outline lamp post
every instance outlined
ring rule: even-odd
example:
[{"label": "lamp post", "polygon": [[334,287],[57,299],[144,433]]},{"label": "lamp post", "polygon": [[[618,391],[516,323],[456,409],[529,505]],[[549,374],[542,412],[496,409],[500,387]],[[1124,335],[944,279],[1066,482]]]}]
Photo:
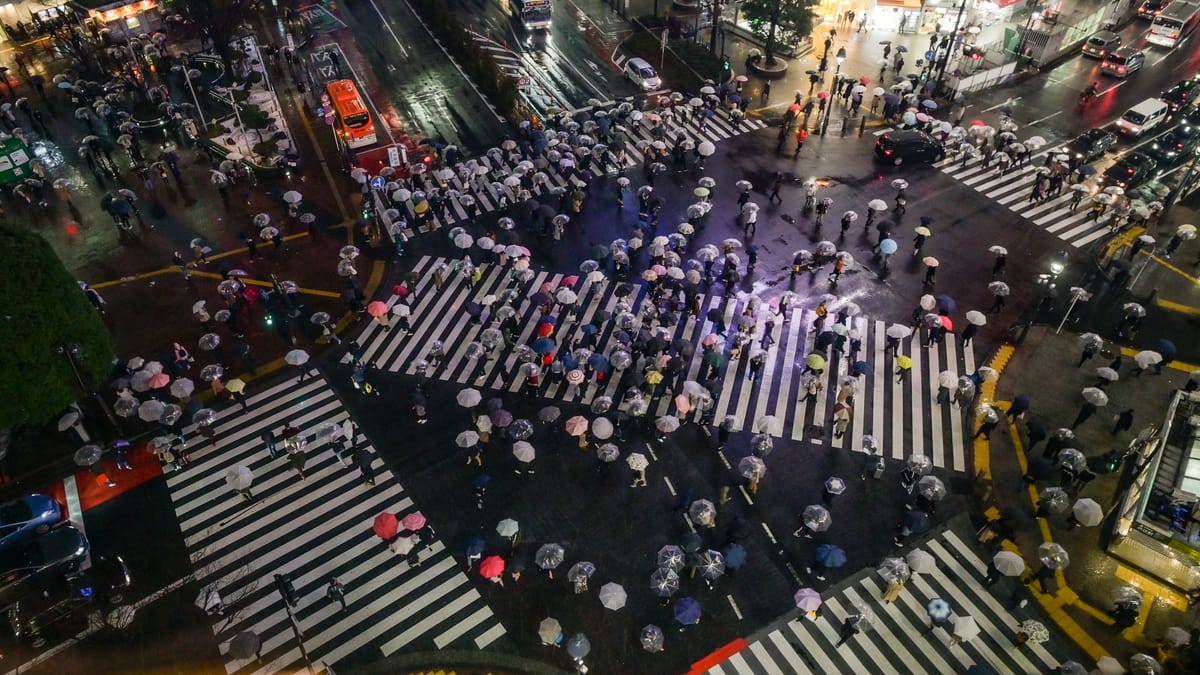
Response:
[{"label": "lamp post", "polygon": [[57,346],[57,352],[65,357],[71,369],[74,380],[80,392],[84,398],[93,397],[118,437],[122,432],[121,428],[111,409],[103,398],[95,393],[87,384],[77,358],[81,353],[81,349],[78,343],[70,343]]},{"label": "lamp post", "polygon": [[[835,55],[836,62],[834,80],[834,86],[836,86],[840,74],[840,70],[847,56],[845,46],[839,48]],[[826,131],[833,104],[833,95],[831,91],[828,96],[821,125],[821,132],[823,136]]]},{"label": "lamp post", "polygon": [[1055,332],[1056,335],[1061,333],[1062,330],[1076,305],[1081,302],[1086,302],[1091,299],[1091,294],[1081,287],[1070,287],[1071,301],[1062,319]]}]

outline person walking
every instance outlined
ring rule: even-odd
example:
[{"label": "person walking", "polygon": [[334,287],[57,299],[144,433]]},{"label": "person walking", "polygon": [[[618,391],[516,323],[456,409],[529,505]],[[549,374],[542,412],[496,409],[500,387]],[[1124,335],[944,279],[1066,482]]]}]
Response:
[{"label": "person walking", "polygon": [[998,313],[1003,309],[1006,303],[1005,296],[999,293],[996,293],[992,304],[987,313],[989,314]]},{"label": "person walking", "polygon": [[1085,422],[1097,411],[1098,407],[1090,402],[1085,402],[1081,408],[1070,428],[1074,430]]},{"label": "person walking", "polygon": [[275,459],[277,455],[276,444],[277,440],[275,435],[269,428],[261,434],[261,439],[266,446],[270,458]]},{"label": "person walking", "polygon": [[861,631],[859,624],[862,617],[855,615],[850,615],[844,621],[840,629],[840,638],[834,647],[840,647]]},{"label": "person walking", "polygon": [[1133,422],[1134,412],[1134,408],[1127,408],[1118,414],[1112,431],[1112,435],[1116,435],[1124,431],[1131,429]]},{"label": "person walking", "polygon": [[995,277],[1004,275],[1007,263],[1007,254],[997,254],[995,257],[992,272],[992,276]]},{"label": "person walking", "polygon": [[348,612],[348,608],[345,596],[346,592],[344,585],[340,583],[336,577],[330,577],[326,590],[326,598],[331,602],[336,602],[340,604],[342,613]]},{"label": "person walking", "polygon": [[[303,441],[289,440],[288,447],[290,466],[297,472],[298,476],[301,480],[306,480],[306,476],[304,472],[306,461],[306,456],[303,447]],[[299,436],[294,438],[299,439]]]},{"label": "person walking", "polygon": [[900,578],[896,578],[889,581],[887,586],[882,596],[882,601],[886,603],[891,603],[899,598],[905,587],[904,583]]},{"label": "person walking", "polygon": [[990,438],[990,434],[998,424],[999,420],[984,419],[984,421],[980,426],[977,432],[972,438],[972,441],[981,437],[986,439]]}]

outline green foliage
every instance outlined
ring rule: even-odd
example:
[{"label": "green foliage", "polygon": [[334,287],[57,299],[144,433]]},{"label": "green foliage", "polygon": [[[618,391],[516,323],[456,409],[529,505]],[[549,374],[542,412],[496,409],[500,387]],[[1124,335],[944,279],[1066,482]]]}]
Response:
[{"label": "green foliage", "polygon": [[745,0],[741,9],[742,14],[753,24],[760,23],[765,26],[763,33],[766,41],[765,56],[767,63],[773,63],[775,49],[782,44],[793,44],[811,33],[814,21],[814,14],[811,9],[812,4],[811,0]]},{"label": "green foliage", "polygon": [[504,74],[491,54],[480,47],[464,27],[456,14],[441,0],[413,0],[411,5],[464,70],[478,86],[481,92],[493,102],[503,115],[511,115],[516,108],[518,96],[516,82]]},{"label": "green foliage", "polygon": [[227,73],[237,72],[233,67],[234,60],[245,56],[239,51],[235,52],[230,43],[250,14],[253,0],[168,0],[168,8],[190,19],[198,26],[204,27],[212,42],[212,47],[221,59]]},{"label": "green foliage", "polygon": [[267,127],[270,123],[270,118],[265,112],[255,105],[247,105],[240,108],[240,115],[241,121],[244,126],[249,129],[262,129]]},{"label": "green foliage", "polygon": [[80,348],[78,359],[86,375],[104,378],[111,371],[114,349],[112,338],[100,316],[44,239],[25,228],[9,224],[0,224],[0,258],[8,262],[0,271],[0,296],[3,300],[1,318],[6,347],[0,351],[0,428],[48,422],[78,397],[68,359],[57,351],[64,345],[77,344]]}]

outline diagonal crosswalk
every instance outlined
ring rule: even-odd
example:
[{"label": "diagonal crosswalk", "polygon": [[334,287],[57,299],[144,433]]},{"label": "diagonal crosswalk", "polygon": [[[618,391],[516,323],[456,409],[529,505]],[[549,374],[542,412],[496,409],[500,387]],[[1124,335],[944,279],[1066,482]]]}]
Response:
[{"label": "diagonal crosswalk", "polygon": [[1043,229],[1075,247],[1084,248],[1110,233],[1108,222],[1112,212],[1107,213],[1097,221],[1089,218],[1091,201],[1085,198],[1076,208],[1071,208],[1072,192],[1066,185],[1061,194],[1035,202],[1030,199],[1037,177],[1037,169],[1041,167],[1047,155],[1060,149],[1048,147],[1033,154],[1025,166],[1002,173],[994,159],[989,167],[984,167],[981,159],[968,159],[965,165],[961,157],[950,157],[933,165],[961,183],[986,196]]},{"label": "diagonal crosswalk", "polygon": [[[975,664],[989,665],[993,672],[1034,675],[1055,669],[1060,663],[1043,645],[1030,642],[1016,649],[1014,639],[1020,621],[980,582],[986,574],[986,565],[962,536],[950,528],[918,547],[933,555],[938,567],[930,574],[914,574],[894,603],[882,602],[882,592],[886,584],[875,571],[827,596],[816,620],[795,612],[748,639],[749,646],[706,671],[707,675],[803,675],[835,672],[889,675],[967,672]],[[931,631],[926,605],[936,597],[947,601],[953,609],[952,619],[970,615],[981,629],[979,636],[951,647],[951,634],[942,626]],[[873,627],[854,636],[838,648],[840,626],[854,607],[865,607],[874,616]]]},{"label": "diagonal crosswalk", "polygon": [[[519,201],[518,196],[524,188],[521,184],[506,185],[504,180],[523,175],[516,167],[517,158],[508,159],[498,148],[490,153],[464,163],[461,170],[443,180],[426,173],[413,178],[414,188],[422,188],[427,193],[437,189],[446,194],[468,196],[474,201],[472,205],[465,204],[462,198],[447,199],[445,211],[432,213],[430,226],[438,227],[460,225],[474,218],[476,206],[480,214],[502,211]],[[658,139],[646,124],[624,126],[627,141],[620,155],[611,150],[606,154],[610,161],[603,163],[594,153],[578,154],[573,172],[562,170],[553,158],[557,154],[554,149],[532,162],[538,174],[546,177],[533,180],[530,192],[535,195],[575,188],[588,189],[587,173],[597,176],[614,175],[620,170],[642,164],[644,147]],[[669,125],[697,144],[705,140],[715,143],[742,134],[765,128],[768,124],[760,119],[744,119],[736,128],[726,114],[718,114],[701,124],[698,115]],[[401,202],[392,201],[393,206],[402,211],[410,223],[418,222],[417,201],[411,197]]]},{"label": "diagonal crosswalk", "polygon": [[[294,613],[310,661],[332,664],[363,648],[387,655],[405,649],[484,648],[506,632],[444,545],[435,538],[414,568],[389,551],[371,530],[373,518],[384,511],[402,515],[417,510],[406,492],[377,455],[374,460],[375,485],[366,485],[350,458],[343,465],[326,441],[315,441],[314,430],[323,423],[342,423],[349,415],[323,376],[312,373],[303,382],[290,379],[250,397],[248,413],[233,405],[217,413],[215,447],[191,427],[184,429],[193,462],[167,475],[167,483],[180,527],[199,582],[225,600],[225,616],[213,616],[213,632],[221,639],[227,673],[295,671],[304,665],[283,600],[273,585],[274,574],[288,574],[300,598]],[[308,439],[306,479],[300,481],[280,447],[280,458],[271,460],[261,436],[268,428],[277,435],[289,421]],[[229,656],[229,638],[245,631],[255,632],[262,641],[261,662]],[[241,465],[253,470],[253,501],[249,503],[225,485],[226,470]],[[335,577],[346,587],[347,612],[325,597],[329,578]],[[358,432],[353,447],[370,446],[370,441]]]},{"label": "diagonal crosswalk", "polygon": [[[835,447],[862,451],[864,435],[873,435],[887,458],[900,459],[916,454],[926,455],[938,466],[964,472],[969,467],[969,410],[935,402],[938,374],[946,369],[965,376],[976,371],[974,351],[963,347],[952,333],[933,346],[924,347],[914,335],[900,350],[914,360],[909,376],[898,380],[894,361],[886,349],[886,322],[852,316],[852,328],[863,338],[860,359],[869,365],[866,375],[850,376],[852,365],[846,355],[832,355],[823,374],[824,389],[808,398],[800,376],[813,343],[813,311],[793,307],[786,318],[764,310],[757,314],[756,339],[771,331],[765,367],[757,382],[749,380],[749,349],[704,376],[724,383],[715,405],[715,421],[732,414],[739,421],[734,430],[750,428],[763,415],[773,415],[783,424],[772,433],[791,439],[824,443],[841,379],[851,377],[856,388],[852,415],[845,435],[827,440]],[[534,357],[519,346],[531,344],[541,313],[528,296],[547,283],[557,288],[567,275],[540,270],[528,284],[513,281],[507,267],[485,264],[481,281],[473,285],[464,275],[447,271],[443,287],[436,288],[432,270],[456,261],[425,256],[412,267],[419,280],[407,300],[411,308],[410,331],[387,330],[372,321],[356,339],[361,358],[386,371],[418,375],[420,361],[432,362],[431,354],[438,345],[445,356],[425,372],[429,377],[457,384],[520,392],[526,380],[520,366]],[[666,332],[669,344],[688,344],[691,350],[676,348],[673,353],[684,360],[680,378],[653,402],[651,415],[673,413],[672,397],[685,380],[700,380],[704,367],[701,340],[716,330],[709,311],[720,310],[727,326],[732,326],[747,306],[750,296],[707,294],[701,302],[703,312],[667,326],[658,326],[647,312],[646,286],[638,284],[627,297],[616,297],[619,285],[608,280],[594,285],[584,280],[578,288],[577,317],[559,320],[551,337],[557,345],[569,345],[584,336],[583,328],[603,311],[612,317],[626,310],[636,316],[630,335],[644,326]],[[501,345],[484,359],[468,358],[468,347],[484,329],[497,325],[492,316],[505,301],[496,299],[478,324],[467,319],[467,303],[490,304],[484,299],[501,298],[511,289],[518,328],[508,349]],[[621,401],[638,363],[601,381],[577,386],[543,377],[541,395],[550,399],[588,404],[601,395]],[[615,343],[615,321],[599,321],[594,350],[606,354]],[[395,295],[386,301],[390,306],[401,300]]]}]

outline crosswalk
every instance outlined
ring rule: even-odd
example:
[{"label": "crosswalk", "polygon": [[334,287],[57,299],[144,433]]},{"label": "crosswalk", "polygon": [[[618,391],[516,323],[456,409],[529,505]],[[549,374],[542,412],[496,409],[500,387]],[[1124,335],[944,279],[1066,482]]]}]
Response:
[{"label": "crosswalk", "polygon": [[[526,378],[520,367],[530,357],[521,346],[532,343],[541,314],[528,295],[548,283],[556,289],[567,275],[541,270],[527,285],[512,281],[509,269],[496,264],[484,265],[483,278],[473,286],[462,274],[446,272],[444,287],[436,289],[432,270],[456,261],[426,256],[417,261],[412,270],[420,279],[409,298],[411,331],[386,330],[373,321],[356,338],[361,358],[385,371],[415,374],[439,344],[444,356],[425,372],[429,377],[458,384],[514,392],[521,391]],[[938,374],[948,370],[964,376],[976,372],[975,355],[951,334],[931,347],[923,347],[916,336],[904,341],[900,353],[910,355],[914,364],[907,378],[898,381],[894,362],[886,348],[885,322],[853,316],[854,330],[863,337],[859,359],[868,363],[868,372],[854,379],[857,391],[846,434],[827,440],[835,447],[863,451],[863,435],[872,434],[884,456],[899,460],[917,453],[929,457],[935,465],[962,472],[968,469],[970,411],[935,402]],[[723,382],[714,420],[736,416],[735,430],[753,428],[755,421],[768,414],[777,417],[782,427],[770,430],[777,436],[821,443],[825,433],[811,434],[813,425],[828,428],[841,381],[852,367],[846,356],[833,357],[823,373],[825,388],[806,400],[801,374],[812,345],[810,327],[815,314],[811,310],[792,308],[785,319],[766,311],[758,312],[755,334],[761,338],[774,318],[765,366],[757,383],[749,380],[748,348],[741,359],[728,361],[707,377]],[[641,283],[626,297],[617,297],[618,285],[610,281],[592,284],[585,279],[579,286],[576,318],[560,319],[551,337],[557,345],[571,345],[602,310],[612,317],[628,310],[635,318],[629,333],[636,335],[640,327],[655,325],[644,309],[652,305]],[[700,315],[663,327],[669,343],[686,342],[693,350],[673,350],[685,363],[675,390],[685,381],[698,379],[702,369],[702,338],[716,330],[708,312],[719,309],[727,326],[734,326],[750,300],[746,294],[704,296]],[[602,383],[577,386],[543,377],[541,395],[551,399],[588,404],[601,395],[619,402],[630,384],[627,373],[616,371]],[[519,327],[508,350],[501,345],[485,359],[468,358],[468,347],[489,326],[507,291],[513,291],[511,304]],[[596,352],[604,354],[615,341],[615,321],[605,321],[595,337]],[[480,324],[467,320],[467,303],[487,304],[496,298]],[[672,394],[656,398],[650,414],[659,415],[672,411]],[[390,307],[401,300],[394,295],[386,301]]]},{"label": "crosswalk", "polygon": [[[428,173],[414,177],[413,183],[427,193],[437,188],[447,194],[469,196],[475,203],[465,205],[462,198],[446,199],[447,212],[433,212],[431,226],[441,227],[459,225],[475,218],[476,206],[480,214],[502,211],[519,201],[518,197],[523,188],[519,185],[505,185],[505,179],[518,175],[515,163],[508,160],[500,149],[495,149],[480,157],[466,162],[446,180],[440,180]],[[625,125],[628,138],[622,155],[608,152],[609,164],[603,165],[599,158],[589,153],[580,156],[573,172],[565,172],[545,157],[532,160],[537,174],[544,174],[544,180],[535,176],[531,192],[534,196],[567,189],[588,189],[588,183],[582,174],[587,171],[596,176],[615,175],[618,169],[642,165],[644,148],[638,147],[657,141],[647,124]],[[743,119],[737,129],[723,112],[707,120],[702,129],[697,115],[675,126],[696,144],[706,140],[714,143],[742,134],[765,128],[768,124],[760,119]],[[405,200],[392,202],[412,224],[418,220],[417,208],[420,203],[412,196]]]},{"label": "crosswalk", "polygon": [[1047,154],[1061,151],[1048,146],[1033,154],[1024,167],[1011,169],[1002,174],[995,159],[986,169],[980,159],[970,159],[964,164],[960,156],[951,156],[933,165],[956,180],[993,200],[1041,228],[1075,247],[1082,248],[1090,245],[1108,234],[1110,230],[1107,220],[1111,217],[1111,210],[1097,221],[1089,218],[1091,202],[1085,197],[1077,207],[1071,209],[1072,191],[1065,185],[1061,194],[1035,202],[1030,199],[1037,176],[1037,169],[1042,166]]},{"label": "crosswalk", "polygon": [[[403,650],[486,647],[506,632],[445,546],[435,539],[414,568],[389,551],[371,530],[374,516],[387,511],[402,516],[418,509],[377,455],[375,485],[366,485],[356,468],[343,466],[325,441],[314,441],[316,428],[323,423],[342,423],[349,416],[330,384],[315,371],[303,381],[288,380],[251,396],[246,414],[236,404],[217,413],[215,447],[191,427],[184,429],[193,462],[166,477],[172,501],[199,584],[220,594],[226,608],[224,616],[213,616],[212,629],[222,642],[226,673],[283,672],[299,670],[304,664],[283,600],[273,583],[274,574],[289,575],[300,599],[293,611],[310,660],[331,665],[360,649],[374,650],[373,659]],[[288,421],[308,437],[306,479],[301,481],[284,456],[271,460],[261,436],[268,428],[278,434]],[[261,638],[261,662],[229,655],[229,638],[249,630]],[[252,469],[254,501],[247,502],[226,485],[226,470],[242,466]],[[325,597],[329,578],[335,577],[346,587],[347,612]],[[358,432],[355,448],[371,442]]]},{"label": "crosswalk", "polygon": [[[967,672],[975,664],[990,666],[989,672],[1036,675],[1057,668],[1059,661],[1042,645],[1030,641],[1017,649],[1013,640],[1020,623],[981,582],[986,573],[986,563],[980,559],[964,535],[948,529],[919,547],[933,556],[938,566],[932,573],[914,574],[894,603],[882,602],[883,579],[874,571],[825,598],[816,620],[794,612],[748,639],[749,646],[706,671],[706,675],[803,675],[835,672],[888,675]],[[926,605],[936,597],[947,601],[953,610],[952,619],[965,615],[973,618],[981,630],[978,636],[951,647],[951,634],[941,627],[931,631]],[[843,646],[837,647],[840,627],[848,614],[860,611],[855,607],[864,607],[874,616],[873,627],[850,638]]]}]

